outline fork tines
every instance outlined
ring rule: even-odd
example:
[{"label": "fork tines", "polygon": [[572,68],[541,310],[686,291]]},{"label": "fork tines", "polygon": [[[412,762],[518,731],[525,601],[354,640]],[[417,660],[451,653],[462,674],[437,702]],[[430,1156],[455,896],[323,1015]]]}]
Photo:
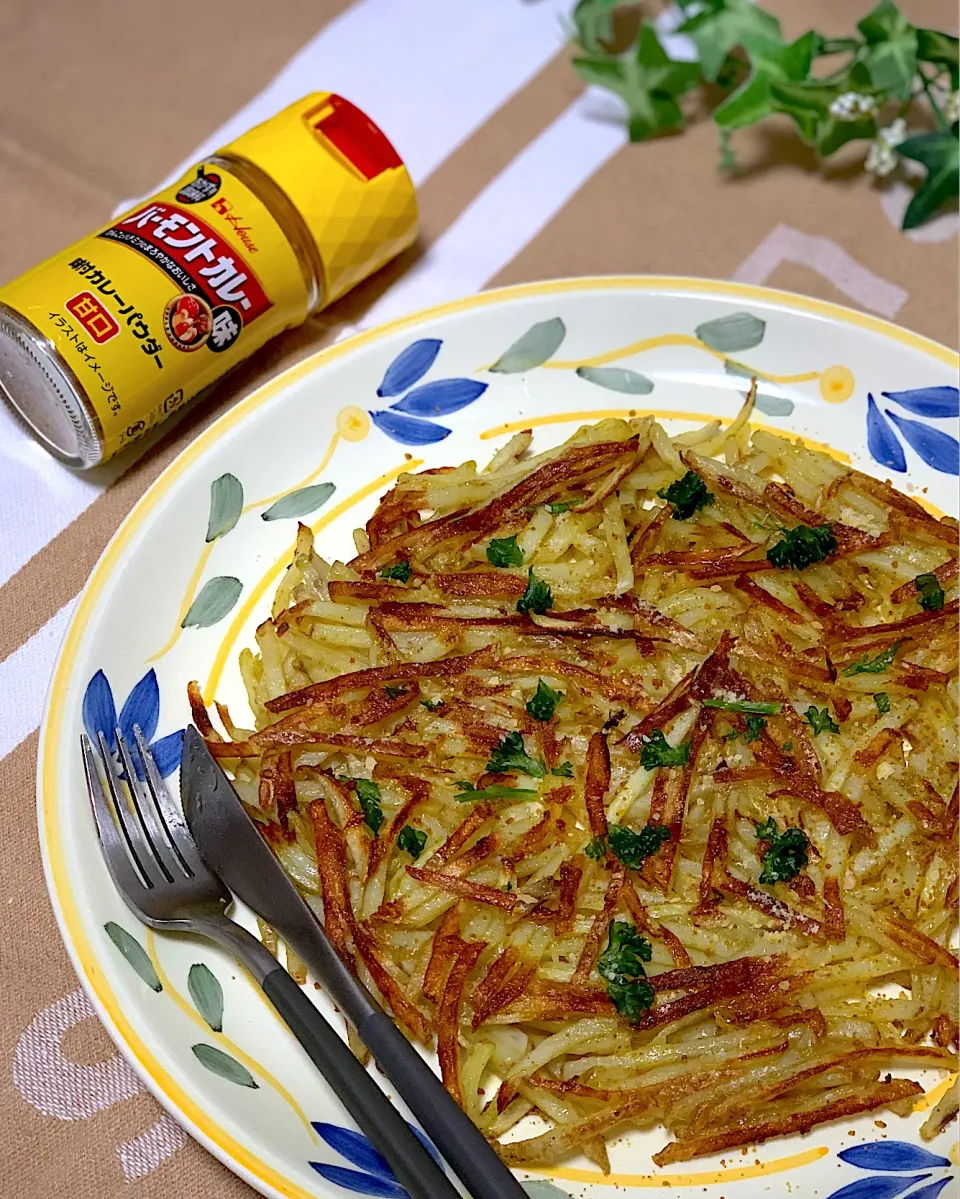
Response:
[{"label": "fork tines", "polygon": [[134,726],[136,749],[132,750],[118,727],[115,732],[121,770],[102,732],[98,733],[99,755],[85,734],[81,739],[86,779],[99,836],[116,882],[128,894],[141,888],[151,889],[195,873],[188,856],[177,843],[176,832],[184,826],[183,819],[172,803],[149,748],[138,726]]}]

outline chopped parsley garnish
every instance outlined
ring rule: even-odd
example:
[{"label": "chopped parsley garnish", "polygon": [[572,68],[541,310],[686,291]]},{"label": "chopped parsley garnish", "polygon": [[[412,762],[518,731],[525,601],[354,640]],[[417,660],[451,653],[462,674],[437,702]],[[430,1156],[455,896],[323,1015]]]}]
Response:
[{"label": "chopped parsley garnish", "polygon": [[468,782],[461,781],[456,784],[462,789],[455,795],[456,802],[467,802],[483,800],[527,800],[536,798],[538,793],[535,789],[521,788],[516,788],[500,785],[493,785],[483,788],[479,788]]},{"label": "chopped parsley garnish", "polygon": [[657,493],[662,498],[673,505],[675,519],[687,520],[699,509],[714,503],[714,496],[707,491],[706,487],[699,475],[693,471],[687,471],[685,475]]},{"label": "chopped parsley garnish", "polygon": [[492,752],[486,767],[486,771],[499,774],[513,772],[523,773],[535,778],[543,778],[546,773],[545,765],[526,754],[522,736],[519,732],[512,732],[505,735],[502,741]]},{"label": "chopped parsley garnish", "polygon": [[619,1014],[629,1021],[634,1022],[640,1019],[643,1013],[653,1006],[655,995],[653,987],[646,978],[643,963],[651,961],[652,949],[650,942],[639,934],[634,924],[621,920],[614,920],[610,925],[608,945],[597,961],[598,974],[607,982],[608,994]]},{"label": "chopped parsley garnish", "polygon": [[487,546],[486,553],[487,560],[495,567],[502,568],[513,566],[519,566],[523,564],[524,556],[523,550],[518,546],[516,534],[508,537],[499,539],[492,539]]},{"label": "chopped parsley garnish", "polygon": [[408,688],[400,686],[385,686],[384,689],[389,699],[395,699],[408,693]]},{"label": "chopped parsley garnish", "polygon": [[714,709],[759,715],[771,715],[778,714],[783,710],[780,702],[727,700],[715,698],[708,698],[701,701],[704,707]]},{"label": "chopped parsley garnish", "polygon": [[364,821],[376,837],[384,821],[384,816],[381,805],[381,794],[379,785],[371,780],[342,777],[338,780],[352,785],[355,789],[358,801],[364,816]]},{"label": "chopped parsley garnish", "polygon": [[835,734],[840,732],[839,726],[833,719],[827,707],[819,709],[811,704],[804,714],[804,719],[808,722],[814,736],[827,732]]},{"label": "chopped parsley garnish", "polygon": [[801,525],[786,531],[783,539],[767,551],[767,558],[776,568],[802,570],[811,565],[824,560],[839,547],[831,524],[827,523],[816,527]]},{"label": "chopped parsley garnish", "polygon": [[556,707],[564,698],[563,693],[552,689],[540,678],[535,694],[525,705],[527,713],[535,720],[544,722],[548,721],[553,717]]},{"label": "chopped parsley garnish", "polygon": [[582,497],[576,497],[565,501],[553,502],[545,505],[547,509],[551,514],[556,515],[561,514],[575,507],[582,501]]},{"label": "chopped parsley garnish", "polygon": [[397,839],[397,846],[402,851],[408,852],[413,859],[418,859],[426,844],[427,836],[425,832],[406,825],[401,830]]},{"label": "chopped parsley garnish", "polygon": [[383,569],[378,573],[381,578],[394,580],[405,584],[410,578],[412,574],[412,570],[409,561],[402,560],[393,565]]},{"label": "chopped parsley garnish", "polygon": [[872,660],[865,654],[845,668],[843,672],[843,677],[850,677],[862,674],[872,674],[885,672],[894,662],[897,652],[904,641],[898,640]]},{"label": "chopped parsley garnish", "polygon": [[749,743],[758,740],[762,735],[767,722],[764,717],[756,715],[748,715],[746,718],[746,730],[744,736],[744,740]]},{"label": "chopped parsley garnish", "polygon": [[793,753],[793,742],[787,742],[783,744],[782,749],[784,753]]},{"label": "chopped parsley garnish", "polygon": [[435,700],[425,699],[420,700],[421,705],[431,712],[435,711],[443,706],[445,702],[441,699]]},{"label": "chopped parsley garnish", "polygon": [[873,699],[880,715],[887,714],[890,710],[890,700],[888,694],[884,692],[878,692],[873,695]]},{"label": "chopped parsley garnish", "polygon": [[561,777],[570,778],[574,777],[574,770],[572,762],[566,761],[551,769],[550,773],[554,776]]},{"label": "chopped parsley garnish", "polygon": [[931,573],[926,573],[917,576],[913,581],[918,594],[920,607],[926,611],[935,611],[943,609],[945,596],[944,591],[935,574]]},{"label": "chopped parsley garnish", "polygon": [[654,729],[649,737],[644,737],[641,752],[641,765],[648,770],[661,766],[686,766],[689,760],[690,746],[689,741],[673,746],[669,744],[660,729]]},{"label": "chopped parsley garnish", "polygon": [[605,857],[606,853],[606,843],[604,838],[599,836],[594,836],[587,844],[584,850],[585,854],[592,859],[599,860]]},{"label": "chopped parsley garnish", "polygon": [[528,581],[525,593],[517,603],[516,608],[518,612],[526,614],[531,612],[542,615],[553,606],[553,597],[551,589],[548,584],[534,575],[532,566],[528,574]]},{"label": "chopped parsley garnish", "polygon": [[662,825],[647,824],[638,834],[624,825],[610,824],[608,831],[610,849],[623,864],[634,869],[639,869],[643,861],[656,852],[671,836],[669,827]]},{"label": "chopped parsley garnish", "polygon": [[766,884],[789,880],[796,876],[809,862],[809,842],[805,833],[799,828],[786,828],[783,833],[779,833],[776,820],[770,816],[765,823],[755,825],[757,839],[769,841],[770,845],[763,856],[763,868],[759,881]]}]

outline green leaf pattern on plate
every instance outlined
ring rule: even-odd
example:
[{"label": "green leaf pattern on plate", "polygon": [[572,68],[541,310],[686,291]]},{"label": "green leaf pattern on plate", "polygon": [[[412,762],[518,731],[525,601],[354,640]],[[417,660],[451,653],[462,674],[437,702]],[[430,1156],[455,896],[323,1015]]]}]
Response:
[{"label": "green leaf pattern on plate", "polygon": [[224,1006],[222,986],[212,972],[204,963],[194,963],[188,974],[188,989],[195,1006],[213,1031],[221,1033]]},{"label": "green leaf pattern on plate", "polygon": [[191,605],[182,622],[182,628],[208,628],[222,619],[233,609],[242,591],[242,582],[233,576],[218,576],[208,580],[203,586]]},{"label": "green leaf pattern on plate", "polygon": [[209,543],[226,534],[234,528],[242,512],[244,495],[242,484],[232,473],[225,473],[212,482],[208,523],[205,540]]},{"label": "green leaf pattern on plate", "polygon": [[572,1199],[570,1193],[561,1189],[552,1183],[541,1180],[532,1180],[521,1184],[529,1199]]},{"label": "green leaf pattern on plate", "polygon": [[316,510],[328,501],[336,489],[334,483],[326,482],[301,488],[282,497],[261,514],[261,519],[265,521],[298,518]]},{"label": "green leaf pattern on plate", "polygon": [[[758,376],[758,386],[755,402],[756,409],[770,416],[786,416],[791,414],[795,407],[794,401],[785,396],[771,393],[765,389],[764,382]],[[725,372],[729,375],[747,379],[753,378],[756,372],[748,366],[731,359],[726,359],[724,363]],[[746,386],[741,393],[745,397],[748,390]]]},{"label": "green leaf pattern on plate", "polygon": [[719,353],[727,354],[752,348],[760,344],[764,337],[766,322],[749,313],[741,312],[731,314],[705,322],[696,327],[695,334],[707,347]]},{"label": "green leaf pattern on plate", "polygon": [[253,1089],[259,1089],[259,1085],[246,1067],[230,1055],[215,1047],[205,1043],[198,1043],[191,1046],[192,1051],[199,1062],[212,1073],[235,1084]]},{"label": "green leaf pattern on plate", "polygon": [[543,364],[555,353],[562,343],[567,332],[564,323],[558,316],[548,320],[536,323],[505,351],[497,361],[489,368],[491,372],[509,374],[527,371]]},{"label": "green leaf pattern on plate", "polygon": [[626,394],[643,395],[649,394],[653,390],[654,384],[649,378],[637,372],[625,368],[580,366],[576,371],[577,376],[586,381],[601,387]]},{"label": "green leaf pattern on plate", "polygon": [[104,926],[105,930],[113,943],[143,981],[153,990],[159,993],[163,988],[156,971],[147,953],[138,940],[118,924],[109,920]]}]

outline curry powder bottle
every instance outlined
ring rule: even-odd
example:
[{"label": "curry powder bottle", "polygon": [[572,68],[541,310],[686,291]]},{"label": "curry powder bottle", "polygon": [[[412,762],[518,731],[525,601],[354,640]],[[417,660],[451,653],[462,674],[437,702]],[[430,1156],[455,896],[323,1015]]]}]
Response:
[{"label": "curry powder bottle", "polygon": [[242,136],[190,170],[179,182],[0,289],[0,391],[39,441],[55,456],[72,467],[88,468],[105,461],[164,419],[274,336],[331,303],[414,242],[417,231],[417,202],[411,178],[390,142],[364,113],[336,94],[320,93],[308,96]]}]

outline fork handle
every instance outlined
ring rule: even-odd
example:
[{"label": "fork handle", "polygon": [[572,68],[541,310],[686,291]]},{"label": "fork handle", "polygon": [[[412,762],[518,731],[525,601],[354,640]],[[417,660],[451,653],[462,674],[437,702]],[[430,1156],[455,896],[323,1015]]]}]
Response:
[{"label": "fork handle", "polygon": [[340,1037],[332,1028],[286,970],[278,966],[262,980],[262,989],[306,1052],[365,1134],[388,1162],[397,1178],[413,1199],[461,1199],[428,1151]]},{"label": "fork handle", "polygon": [[424,1130],[442,1149],[444,1157],[475,1199],[527,1199],[526,1192],[467,1114],[455,1103],[451,1102],[443,1084],[383,1010],[364,1019],[358,1027],[358,1033]]},{"label": "fork handle", "polygon": [[227,948],[247,966],[272,1004],[362,1131],[389,1164],[396,1177],[412,1199],[462,1199],[437,1162],[342,1039],[288,973],[251,933],[225,916],[195,920],[192,928]]}]

